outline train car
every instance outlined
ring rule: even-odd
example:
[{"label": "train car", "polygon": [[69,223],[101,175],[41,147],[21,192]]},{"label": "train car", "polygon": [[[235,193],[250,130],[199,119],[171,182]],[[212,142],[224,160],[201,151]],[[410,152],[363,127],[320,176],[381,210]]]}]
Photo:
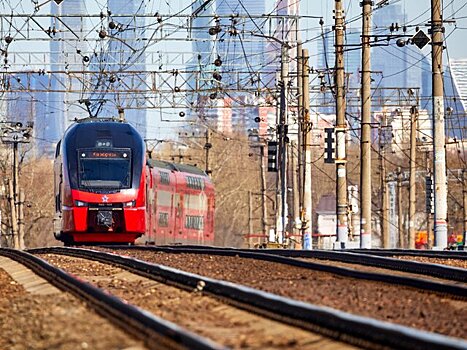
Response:
[{"label": "train car", "polygon": [[146,241],[151,243],[160,244],[214,244],[214,187],[208,176],[201,170],[193,166],[154,160],[148,160],[148,184],[147,199],[149,212],[154,213],[148,217],[148,228]]},{"label": "train car", "polygon": [[212,244],[214,239],[214,188],[208,176],[202,171],[195,167],[151,160],[146,162],[145,145],[139,133],[129,124],[110,119],[96,118],[89,118],[73,124],[65,133],[64,137],[57,145],[54,166],[54,191],[55,199],[54,236],[66,244],[126,243],[133,244],[137,240],[142,243],[163,244],[189,243],[196,244]]},{"label": "train car", "polygon": [[55,204],[54,230],[55,237],[66,244],[96,242],[109,242],[130,243],[145,233],[146,209],[146,185],[145,146],[141,136],[131,125],[110,120],[94,118],[75,123],[66,132],[62,140],[58,143],[55,156],[54,170]]}]

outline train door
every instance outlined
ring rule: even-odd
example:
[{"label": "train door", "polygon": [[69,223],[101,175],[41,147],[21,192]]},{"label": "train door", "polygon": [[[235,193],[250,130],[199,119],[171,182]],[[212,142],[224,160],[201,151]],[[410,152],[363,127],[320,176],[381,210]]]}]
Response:
[{"label": "train door", "polygon": [[53,222],[54,235],[58,239],[61,234],[62,228],[62,206],[63,184],[63,165],[61,151],[61,139],[57,144],[55,153],[54,166],[54,190],[55,208],[55,212]]},{"label": "train door", "polygon": [[172,239],[170,243],[174,244],[175,243],[180,243],[183,239],[183,214],[182,199],[179,193],[174,193],[173,200],[172,212],[173,234],[171,238]]},{"label": "train door", "polygon": [[148,178],[146,184],[147,191],[146,192],[146,209],[147,213],[146,218],[146,232],[145,243],[150,244],[155,244],[155,218],[154,220],[155,214],[155,202],[154,177],[153,170],[149,168],[148,174]]},{"label": "train door", "polygon": [[204,230],[205,240],[205,242],[209,242],[213,243],[214,235],[214,197],[210,195],[208,195],[206,211],[205,213],[206,217],[206,226]]}]

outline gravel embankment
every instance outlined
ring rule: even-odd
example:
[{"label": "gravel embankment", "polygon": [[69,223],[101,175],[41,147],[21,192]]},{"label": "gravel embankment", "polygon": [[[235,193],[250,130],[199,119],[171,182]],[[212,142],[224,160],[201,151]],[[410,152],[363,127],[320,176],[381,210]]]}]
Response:
[{"label": "gravel embankment", "polygon": [[377,267],[359,264],[353,263],[349,263],[337,261],[320,259],[312,258],[299,258],[299,260],[315,263],[329,265],[333,266],[353,269],[364,272],[372,272],[377,273],[394,275],[403,276],[433,281],[443,283],[449,283],[467,287],[467,283],[457,281],[453,281],[446,278],[434,277],[426,275],[420,274],[410,273],[397,270],[393,270],[386,268]]},{"label": "gravel embankment", "polygon": [[237,349],[315,349],[319,350],[348,349],[354,348],[347,345],[322,336],[276,322],[226,304],[214,298],[204,295],[198,291],[187,291],[166,285],[141,277],[119,268],[93,261],[60,255],[46,254],[41,254],[40,257],[84,280],[88,281],[113,294],[156,315],[186,328],[196,333],[211,339],[220,344]]},{"label": "gravel embankment", "polygon": [[280,295],[311,303],[330,307],[352,313],[375,318],[382,320],[455,337],[464,337],[467,331],[467,302],[454,300],[434,294],[406,287],[342,277],[327,273],[275,263],[248,259],[237,257],[226,257],[192,254],[171,254],[167,253],[136,250],[114,250],[106,250],[121,255],[126,255],[150,262],[169,266],[213,278],[225,280],[246,285]]},{"label": "gravel embankment", "polygon": [[52,349],[69,350],[92,349],[102,350],[115,349],[140,350],[145,349],[142,343],[132,338],[106,320],[87,308],[86,305],[70,294],[61,292],[46,294],[28,292],[21,284],[14,280],[4,269],[0,268],[0,349],[18,350],[41,349]]},{"label": "gravel embankment", "polygon": [[437,258],[428,257],[406,256],[393,256],[393,258],[404,260],[410,260],[419,262],[446,265],[459,268],[467,269],[467,260],[453,259],[445,258],[447,259]]}]

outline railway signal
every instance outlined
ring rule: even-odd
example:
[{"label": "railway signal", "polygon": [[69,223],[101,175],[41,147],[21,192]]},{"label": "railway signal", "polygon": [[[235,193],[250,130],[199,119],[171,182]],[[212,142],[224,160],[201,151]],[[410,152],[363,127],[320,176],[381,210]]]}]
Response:
[{"label": "railway signal", "polygon": [[426,197],[426,213],[434,214],[434,202],[433,179],[431,175],[427,175],[425,179]]},{"label": "railway signal", "polygon": [[8,180],[10,205],[10,212],[12,227],[13,244],[16,249],[24,249],[24,214],[23,210],[24,198],[24,191],[19,189],[19,153],[18,144],[25,144],[30,142],[33,126],[33,122],[27,122],[25,127],[22,122],[19,122],[9,121],[11,122],[3,122],[0,128],[0,138],[2,143],[7,144],[11,144],[13,147],[13,159],[12,180]]},{"label": "railway signal", "polygon": [[277,172],[278,170],[277,163],[278,157],[278,142],[276,141],[269,141],[268,144],[268,172]]},{"label": "railway signal", "polygon": [[325,157],[324,162],[330,164],[334,163],[335,161],[335,142],[336,144],[335,135],[335,129],[333,128],[325,128],[325,135],[326,133],[325,142]]}]

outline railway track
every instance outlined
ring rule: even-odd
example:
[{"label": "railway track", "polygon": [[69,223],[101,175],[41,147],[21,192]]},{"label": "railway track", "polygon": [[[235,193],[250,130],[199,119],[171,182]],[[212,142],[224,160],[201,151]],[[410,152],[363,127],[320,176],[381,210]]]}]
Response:
[{"label": "railway track", "polygon": [[59,254],[88,259],[114,265],[152,279],[191,290],[199,288],[201,282],[203,292],[264,316],[295,325],[314,332],[319,332],[336,339],[343,339],[347,342],[359,347],[372,348],[379,348],[383,347],[402,349],[424,349],[428,348],[447,349],[467,348],[467,343],[461,340],[398,325],[358,316],[327,308],[309,304],[250,288],[249,287],[185,272],[161,265],[152,264],[135,259],[90,250],[71,248],[42,248],[29,251],[35,254]]},{"label": "railway track", "polygon": [[34,273],[61,290],[69,292],[83,301],[100,314],[145,343],[149,348],[178,349],[224,349],[224,347],[190,332],[174,324],[154,316],[144,311],[126,303],[122,300],[106,293],[93,285],[83,282],[62,270],[31,254],[11,249],[2,248],[0,252],[1,256],[7,257],[31,269]]},{"label": "railway track", "polygon": [[[424,289],[431,292],[437,292],[461,298],[466,298],[467,292],[467,270],[454,267],[375,256],[364,254],[323,251],[272,250],[253,251],[245,249],[222,248],[191,246],[164,247],[140,246],[103,246],[108,249],[119,250],[136,249],[179,254],[187,253],[204,255],[233,256],[279,263],[304,268],[331,273],[343,276],[377,281]],[[396,275],[385,273],[358,271],[354,269],[307,261],[302,259],[314,259],[340,262],[348,264],[356,264],[374,267],[392,271],[398,271],[422,276],[416,279],[412,276]],[[424,275],[450,282],[461,282],[456,284],[423,279]]]},{"label": "railway track", "polygon": [[345,252],[350,252],[362,254],[366,254],[382,256],[408,256],[423,257],[445,259],[467,260],[467,251],[456,251],[448,250],[444,251],[426,250],[395,249],[350,249]]}]

